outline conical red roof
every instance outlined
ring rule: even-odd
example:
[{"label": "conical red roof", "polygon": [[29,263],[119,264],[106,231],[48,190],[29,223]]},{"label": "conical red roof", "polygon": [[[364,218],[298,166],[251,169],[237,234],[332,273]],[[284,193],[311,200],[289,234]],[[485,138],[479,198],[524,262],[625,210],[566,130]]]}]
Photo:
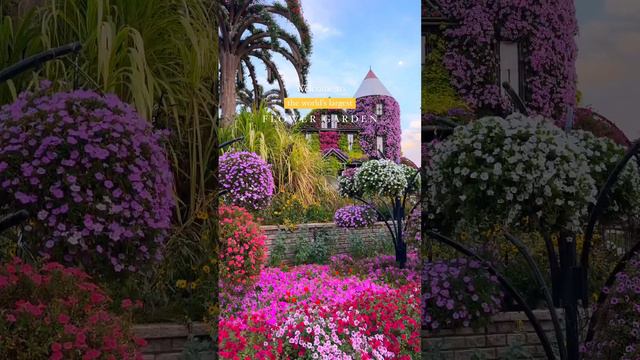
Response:
[{"label": "conical red roof", "polygon": [[393,97],[391,94],[382,83],[371,69],[370,69],[354,96],[356,98],[365,97],[363,96],[381,95]]}]

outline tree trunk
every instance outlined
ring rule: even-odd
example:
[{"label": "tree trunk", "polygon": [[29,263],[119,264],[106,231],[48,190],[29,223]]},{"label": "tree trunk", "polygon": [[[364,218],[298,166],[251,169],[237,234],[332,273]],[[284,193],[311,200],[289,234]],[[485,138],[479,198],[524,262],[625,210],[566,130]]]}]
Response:
[{"label": "tree trunk", "polygon": [[237,55],[227,52],[223,50],[220,55],[221,71],[221,76],[220,81],[221,85],[220,98],[221,96],[220,103],[222,111],[222,117],[220,123],[221,127],[226,127],[233,123],[236,106],[236,80],[240,59]]}]

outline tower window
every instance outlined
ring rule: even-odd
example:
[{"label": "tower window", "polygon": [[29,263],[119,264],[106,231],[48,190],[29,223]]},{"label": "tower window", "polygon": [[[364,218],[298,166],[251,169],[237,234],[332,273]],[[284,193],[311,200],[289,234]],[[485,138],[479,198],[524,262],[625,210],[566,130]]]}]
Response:
[{"label": "tower window", "polygon": [[[519,55],[519,46],[517,42],[501,41],[500,44],[500,85],[505,82],[507,82],[517,94],[521,96],[520,89],[521,89],[520,82],[520,72],[519,66],[520,62]],[[504,95],[504,89],[501,87]]]},{"label": "tower window", "polygon": [[379,104],[376,104],[375,113],[378,117],[379,116],[383,115],[383,105],[382,103],[377,103]]},{"label": "tower window", "polygon": [[322,129],[326,129],[328,124],[328,116],[326,115],[321,115],[321,127]]},{"label": "tower window", "polygon": [[309,133],[305,133],[305,137],[307,141],[311,141],[311,135],[313,134]]},{"label": "tower window", "polygon": [[348,148],[349,151],[352,151],[353,149],[354,135],[352,134],[347,134]]},{"label": "tower window", "polygon": [[336,114],[332,114],[331,117],[331,128],[337,129],[338,119],[338,115]]},{"label": "tower window", "polygon": [[376,141],[376,148],[379,153],[383,153],[384,152],[383,141],[383,137],[381,136],[377,136]]}]

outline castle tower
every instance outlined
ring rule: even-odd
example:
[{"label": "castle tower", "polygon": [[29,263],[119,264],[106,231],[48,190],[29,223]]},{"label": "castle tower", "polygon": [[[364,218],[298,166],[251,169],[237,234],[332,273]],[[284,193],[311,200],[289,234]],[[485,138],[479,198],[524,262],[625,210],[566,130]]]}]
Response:
[{"label": "castle tower", "polygon": [[369,70],[354,96],[356,99],[356,109],[352,111],[353,115],[357,116],[359,124],[362,129],[360,136],[360,144],[364,152],[371,158],[386,158],[398,162],[402,153],[400,149],[401,141],[400,109],[398,103],[372,70]]}]

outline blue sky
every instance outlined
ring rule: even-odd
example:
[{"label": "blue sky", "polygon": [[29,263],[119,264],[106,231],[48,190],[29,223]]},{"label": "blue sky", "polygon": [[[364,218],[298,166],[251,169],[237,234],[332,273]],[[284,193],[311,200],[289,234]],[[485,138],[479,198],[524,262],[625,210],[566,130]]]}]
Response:
[{"label": "blue sky", "polygon": [[290,97],[352,97],[367,73],[370,66],[379,78],[400,104],[403,134],[402,148],[403,154],[419,164],[420,160],[421,39],[420,34],[421,28],[420,1],[356,0],[302,0],[303,11],[313,33],[313,49],[308,84],[311,89],[344,89],[344,91],[299,93],[297,77],[292,67],[281,58],[277,58]]},{"label": "blue sky", "polygon": [[638,102],[640,98],[640,0],[575,0],[579,26],[577,71],[578,75],[578,88],[583,93],[582,106],[590,106],[619,126],[632,141],[640,136],[640,118],[638,114]]}]

